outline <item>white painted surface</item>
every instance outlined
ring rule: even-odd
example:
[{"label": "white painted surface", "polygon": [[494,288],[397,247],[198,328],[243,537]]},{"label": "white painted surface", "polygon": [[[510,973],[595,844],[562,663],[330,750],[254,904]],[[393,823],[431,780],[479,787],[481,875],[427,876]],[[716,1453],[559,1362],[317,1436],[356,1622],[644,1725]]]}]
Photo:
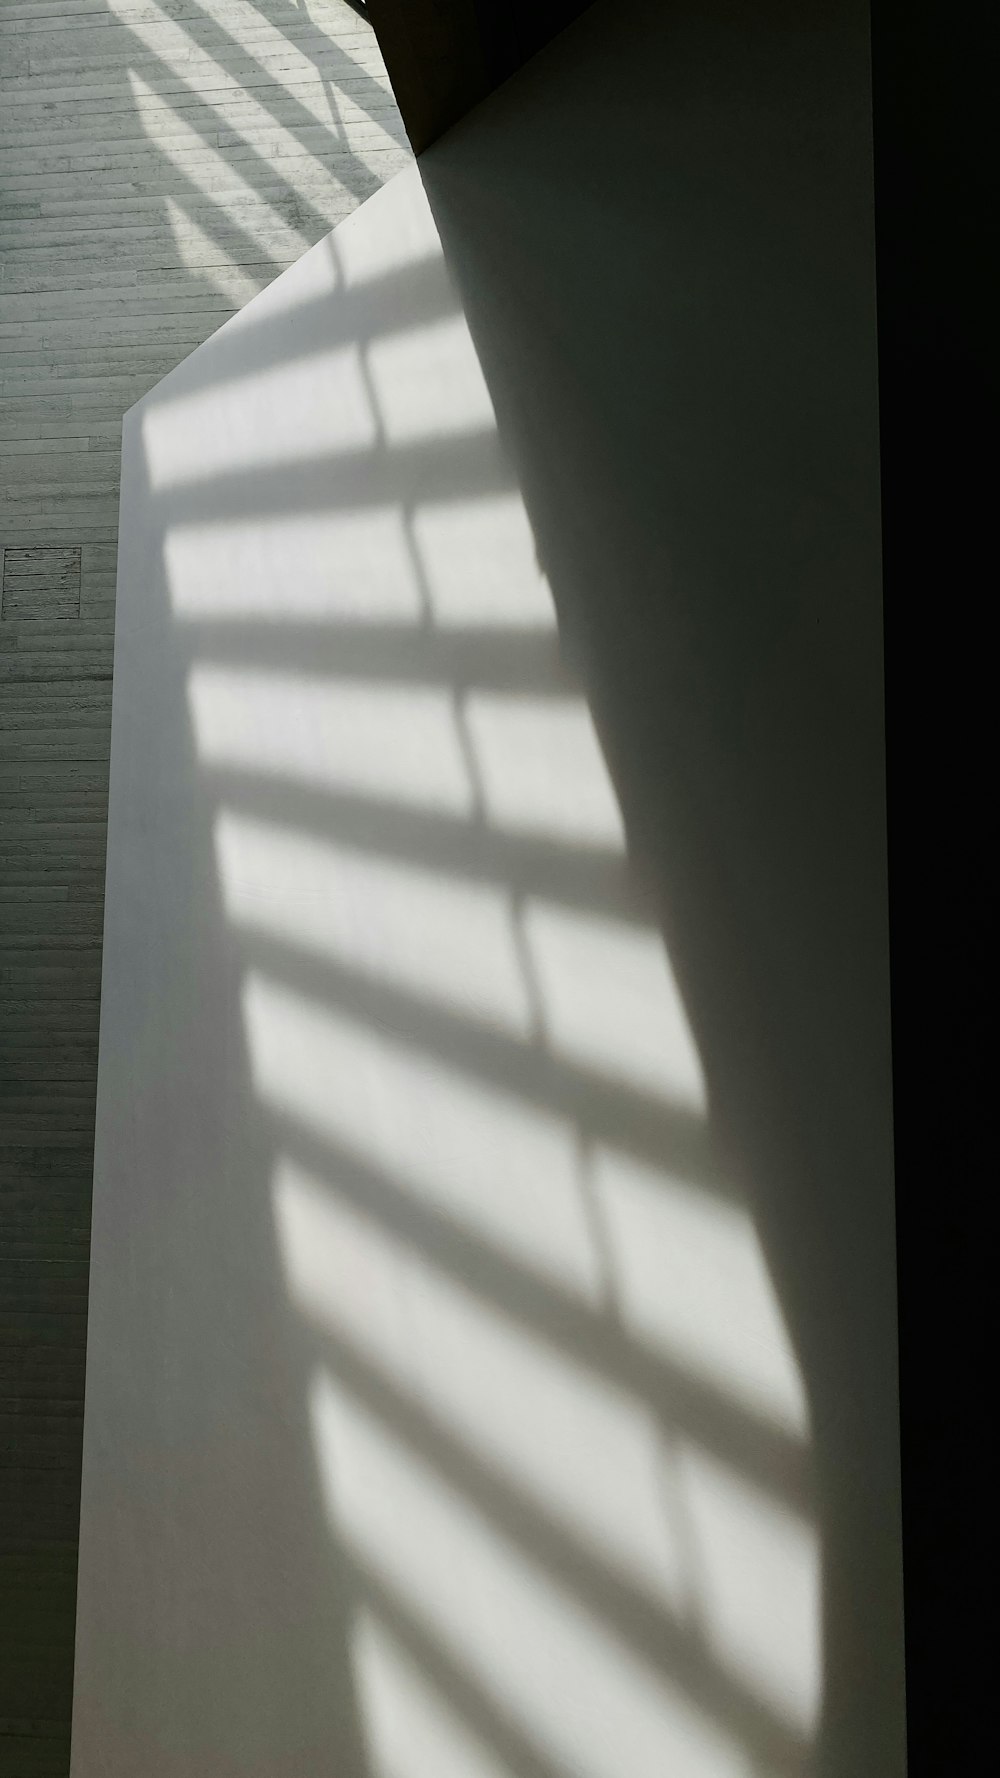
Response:
[{"label": "white painted surface", "polygon": [[[637,7],[631,49],[599,7],[536,68],[369,202],[132,411],[126,436],[73,1778],[336,1772],[373,1778],[643,1778],[900,1772],[900,1699],[892,1653],[856,1686],[857,1655],[898,1630],[898,1564],[868,1565],[868,1545],[895,1538],[890,1176],[885,1145],[885,955],[878,823],[829,885],[875,943],[843,990],[855,1015],[848,1051],[817,937],[817,855],[799,857],[800,791],[769,770],[768,729],[751,715],[772,666],[732,594],[726,536],[692,503],[674,577],[649,574],[686,475],[670,426],[647,432],[648,404],[690,396],[683,372],[629,311],[657,308],[641,233],[606,204],[590,234],[552,122],[584,131],[609,50],[665,72],[662,27]],[[783,425],[804,427],[790,348],[754,464],[698,496],[735,522],[742,499],[784,501]],[[839,340],[855,382],[846,429],[864,506],[872,393],[864,302]],[[804,728],[787,697],[766,700],[783,744],[812,761],[811,656],[786,612],[779,664],[810,696]],[[738,766],[698,725],[737,658],[746,676],[747,712]],[[811,780],[832,839],[855,822],[856,782],[838,752]],[[698,278],[706,265],[660,159],[652,214]],[[776,597],[800,598],[811,571],[748,531],[747,573],[772,549]],[[603,244],[621,259],[595,313],[567,270]],[[691,539],[717,630],[690,630]],[[747,839],[736,798],[760,819],[729,908],[719,887]],[[855,519],[855,565],[878,608],[877,554]],[[699,406],[671,422],[706,475]],[[849,1081],[832,1135],[824,1053]],[[778,305],[802,298],[772,240]],[[615,327],[610,363],[580,354],[603,324]],[[870,611],[848,647],[869,675]],[[731,382],[704,377],[702,401],[733,401]],[[776,943],[796,965],[758,985]],[[834,451],[827,495],[837,511],[843,465]],[[637,68],[636,129],[652,116]]]}]

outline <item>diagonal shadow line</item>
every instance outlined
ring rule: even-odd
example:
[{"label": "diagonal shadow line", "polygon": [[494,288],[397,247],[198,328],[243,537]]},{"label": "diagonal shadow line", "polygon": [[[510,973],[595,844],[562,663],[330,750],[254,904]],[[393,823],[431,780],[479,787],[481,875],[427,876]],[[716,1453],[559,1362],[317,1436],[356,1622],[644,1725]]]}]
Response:
[{"label": "diagonal shadow line", "polygon": [[[302,41],[284,27],[300,22],[302,16],[295,7],[289,9],[282,23],[275,15],[274,11],[267,11],[254,0],[250,0],[250,9],[258,13],[270,25],[311,60],[320,78],[327,79],[312,51],[312,46],[317,37],[325,43],[329,41],[325,32],[313,20],[314,30],[309,34],[309,45]],[[374,32],[369,11],[363,0],[342,0],[344,4],[359,18],[366,22],[374,38]],[[399,138],[401,147],[406,145],[405,136]],[[364,33],[360,33],[357,38],[358,43],[364,40]]]},{"label": "diagonal shadow line", "polygon": [[[275,278],[287,268],[283,260],[277,259],[242,225],[234,214],[202,188],[163,151],[159,142],[146,130],[146,139],[152,149],[157,151],[170,167],[176,183],[166,195],[175,197],[181,203],[185,197],[193,201],[200,211],[213,211],[230,237],[235,236],[244,244],[246,262],[269,267]],[[217,232],[210,220],[196,217],[197,225],[223,249]],[[207,283],[203,271],[191,271],[192,280],[199,277]],[[293,226],[277,212],[272,212],[293,232]],[[174,262],[181,257],[175,242],[172,249]],[[171,369],[180,369],[193,353],[187,352],[180,365]],[[274,210],[267,200],[260,198],[262,208]],[[324,222],[324,231],[329,233],[329,225]]]},{"label": "diagonal shadow line", "polygon": [[[335,84],[348,90],[360,109],[365,111],[370,120],[377,122],[379,113],[389,99],[395,105],[391,87],[383,88],[367,68],[344,48],[337,37],[331,37],[313,18],[309,49],[275,21],[266,19],[272,29],[283,37],[290,47],[310,61],[317,75],[324,80],[334,79]],[[353,40],[357,46],[370,42],[378,48],[377,39],[373,29],[370,38],[366,32],[358,33]],[[328,55],[338,66],[333,75],[323,64]],[[345,86],[347,82],[353,83],[350,89]]]},{"label": "diagonal shadow line", "polygon": [[418,1406],[338,1333],[313,1324],[314,1349],[354,1395],[458,1493],[469,1499],[501,1532],[647,1664],[671,1677],[703,1713],[747,1745],[770,1770],[797,1770],[807,1750],[802,1738],[764,1701],[722,1667],[695,1626],[688,1625],[630,1585],[539,1502],[532,1499],[469,1448],[422,1402]]},{"label": "diagonal shadow line", "polygon": [[151,519],[161,527],[161,536],[152,540],[162,548],[171,525],[217,525],[229,519],[265,519],[272,515],[313,514],[319,516],[345,508],[355,512],[371,506],[412,501],[448,501],[496,493],[517,493],[513,473],[500,453],[494,429],[372,450],[337,452],[280,465],[259,465],[212,475],[153,491]]},{"label": "diagonal shadow line", "polygon": [[[192,87],[159,56],[153,52],[156,67],[143,65],[142,79],[158,96],[174,116],[181,116],[172,101],[176,96],[178,88],[168,89],[166,78],[156,71],[163,68],[185,95],[183,121],[224,164],[230,165],[227,149],[210,140],[205,130],[217,131],[228,127],[221,112]],[[242,149],[240,160],[231,162],[239,177],[255,192],[261,204],[274,209],[272,198],[261,188],[268,184],[280,186],[287,198],[302,212],[305,226],[318,230],[317,239],[330,232],[332,224],[288,178],[282,175],[276,162],[267,160],[247,137],[241,137]],[[147,128],[148,139],[172,169],[181,171],[159,139],[150,136]],[[327,171],[333,183],[346,184],[328,169],[313,151],[306,151]],[[194,118],[201,118],[203,127]]]},{"label": "diagonal shadow line", "polygon": [[[445,1649],[435,1635],[406,1602],[341,1535],[335,1532],[361,1601],[382,1621],[460,1718],[509,1764],[511,1778],[579,1778],[579,1772],[539,1749],[529,1730],[517,1721],[509,1707],[495,1697],[489,1697],[478,1680]],[[767,1768],[769,1778],[805,1778],[805,1755],[797,1749],[776,1754]]]},{"label": "diagonal shadow line", "polygon": [[452,1713],[505,1762],[508,1771],[504,1778],[580,1778],[570,1768],[541,1751],[512,1713],[501,1701],[488,1696],[469,1673],[457,1664],[409,1607],[381,1580],[334,1528],[333,1533],[352,1581],[352,1590],[364,1606],[389,1629],[392,1636],[407,1652],[417,1669],[447,1702]]},{"label": "diagonal shadow line", "polygon": [[[257,295],[284,270],[281,260],[275,260],[262,246],[250,240],[245,231],[214,201],[179,173],[178,184],[183,180],[188,190],[182,195],[169,193],[190,224],[206,237],[221,257],[221,264],[201,259],[192,266],[183,257],[184,252],[170,224],[171,250],[169,262],[155,269],[157,280],[139,288],[148,288],[152,293],[166,285],[169,291],[177,287],[169,282],[180,274],[182,292],[189,285],[200,286],[225,298],[230,311],[219,310],[216,332],[242,311],[216,280],[218,274],[233,271],[257,284]],[[198,341],[179,363],[184,364],[190,355],[215,335],[210,333]],[[187,209],[188,191],[197,197],[197,205]],[[203,209],[210,204],[217,215],[206,216]],[[169,375],[180,366],[172,366]]]},{"label": "diagonal shadow line", "polygon": [[[348,20],[341,8],[349,0],[327,0],[314,12],[305,4],[287,6],[263,5],[247,0],[240,6],[223,5],[222,12],[236,11],[245,16],[246,27],[256,42],[278,53],[295,52],[304,59],[310,59],[310,48],[323,54],[331,45],[371,78],[371,70],[366,67],[363,58],[367,47],[378,44],[373,31],[360,29],[353,18]],[[183,26],[207,21],[222,29],[227,28],[224,21],[220,24],[216,9],[204,0],[196,6],[169,0],[168,18]],[[356,16],[368,18],[367,11]],[[167,11],[160,0],[162,10]]]},{"label": "diagonal shadow line", "polygon": [[177,613],[178,627],[186,625],[190,664],[211,671],[239,672],[300,673],[310,680],[322,676],[403,686],[412,683],[454,691],[456,695],[481,689],[502,690],[513,699],[526,694],[539,701],[582,704],[579,684],[562,658],[556,632],[453,631],[389,624],[381,628],[358,624],[303,620],[279,611],[273,617],[263,616],[253,627],[245,614],[208,624],[195,614]]},{"label": "diagonal shadow line", "polygon": [[[300,103],[278,73],[269,69],[235,37],[203,11],[198,22],[204,26],[204,40],[184,31],[185,36],[240,87],[241,78],[232,65],[233,59],[254,69],[262,76],[265,90],[277,88],[297,121],[289,122],[277,118],[267,98],[261,96],[258,101],[277,127],[296,136],[307,153],[314,152],[298,133],[303,129],[315,129],[320,121]],[[374,123],[380,121],[372,105],[376,99],[382,109],[392,96],[349,56],[338,48],[332,39],[326,38],[338,85],[351,81],[350,96]],[[363,187],[370,190],[379,180],[356,154],[345,147],[342,151],[355,177],[360,177]],[[151,53],[142,38],[132,33],[145,53]],[[183,22],[171,20],[164,10],[163,23],[176,23],[184,30]],[[319,75],[319,64],[305,57]],[[258,97],[259,88],[253,87],[254,98]],[[302,54],[297,45],[291,45]]]},{"label": "diagonal shadow line", "polygon": [[521,896],[532,895],[560,900],[569,906],[625,918],[634,917],[642,894],[623,855],[566,846],[545,836],[517,835],[471,823],[467,820],[370,802],[369,798],[327,788],[317,789],[242,769],[202,762],[202,770],[218,790],[212,801],[245,815],[263,818],[294,835],[325,836],[393,860],[422,865],[441,873],[453,873]]},{"label": "diagonal shadow line", "polygon": [[[330,77],[311,71],[295,78],[293,86],[285,85],[285,71],[279,74],[248,67],[234,75],[229,64],[214,59],[206,50],[202,66],[208,71],[229,77],[206,89],[208,95],[223,94],[235,104],[252,102],[270,109],[258,95],[271,93],[271,103],[285,106],[292,115],[292,121],[272,113],[271,121],[276,128],[284,128],[295,135],[300,128],[310,130],[315,134],[329,133],[337,127],[329,116],[315,114],[298,94],[298,89],[320,89]],[[408,150],[407,142],[391,135],[389,127],[398,113],[392,93],[381,89],[381,109],[360,120],[362,125],[385,131],[389,138],[388,146],[371,146],[369,152],[382,154]],[[78,89],[82,94],[81,103],[94,105],[107,96],[105,86],[110,77],[106,70],[103,81],[83,81]],[[129,64],[141,73],[157,53],[133,32],[136,44]],[[377,186],[381,181],[380,173],[364,166],[356,149],[343,151],[357,163],[354,172],[363,168]],[[53,78],[52,92],[47,96],[55,102],[65,96],[64,87],[70,76]],[[337,81],[342,97],[351,101],[350,77]],[[179,94],[183,85],[183,77],[170,75],[176,85],[170,90]],[[224,127],[238,134],[238,126],[229,122]],[[316,152],[304,141],[302,146],[306,153]]]},{"label": "diagonal shadow line", "polygon": [[720,1198],[730,1197],[713,1162],[704,1119],[680,1107],[661,1105],[624,1084],[612,1083],[592,1070],[558,1058],[539,1043],[531,1045],[401,991],[362,978],[327,957],[295,950],[289,942],[244,929],[243,944],[248,963],[297,993],[320,1013],[332,1008],[409,1051],[444,1064],[463,1079],[573,1124],[585,1142],[607,1144],[672,1171]]},{"label": "diagonal shadow line", "polygon": [[[815,1513],[815,1488],[810,1450],[801,1441],[753,1413],[738,1400],[659,1351],[654,1354],[635,1340],[607,1310],[595,1308],[502,1252],[489,1239],[460,1226],[454,1216],[427,1203],[380,1168],[366,1163],[333,1139],[314,1134],[286,1112],[268,1106],[279,1148],[310,1175],[326,1181],[328,1189],[410,1246],[448,1276],[575,1364],[648,1405],[660,1422],[692,1438],[727,1467],[738,1470],[763,1491],[803,1515]],[[336,1184],[328,1183],[335,1168]]]},{"label": "diagonal shadow line", "polygon": [[[304,40],[308,38],[324,44],[329,40],[328,23],[336,32],[335,41],[342,46],[346,36],[352,48],[361,46],[369,41],[369,33],[360,29],[353,19],[347,20],[341,8],[349,5],[349,0],[326,0],[316,13],[300,0],[291,0],[283,5],[277,0],[265,5],[256,0],[243,0],[243,4],[233,9],[247,15],[248,28],[271,38],[280,36],[291,46],[305,54]],[[172,7],[170,17],[182,23],[198,18],[207,10],[203,0],[198,5],[191,0],[169,0]],[[358,17],[368,17],[363,11]]]},{"label": "diagonal shadow line", "polygon": [[[92,100],[94,114],[76,114],[45,131],[33,126],[18,130],[0,119],[0,155],[7,148],[29,153],[34,150],[48,157],[49,164],[39,169],[43,172],[114,172],[115,168],[81,166],[59,169],[58,162],[64,159],[127,159],[140,134],[130,113],[125,109],[115,112],[110,129],[104,124],[108,113],[98,110],[100,101]],[[204,92],[188,85],[182,72],[175,73],[160,55],[159,60],[169,72],[163,78],[169,81],[165,96],[182,123],[196,105],[219,113],[213,129],[227,139],[216,145],[220,153],[243,144],[253,147],[256,134],[292,133],[285,124],[268,117],[259,124],[239,114],[261,104],[255,96],[260,89],[255,85],[210,87]],[[351,154],[342,147],[342,124],[316,116],[311,127],[315,142],[311,148],[297,141],[293,160],[298,161],[298,152],[323,164],[325,153]],[[408,144],[391,136],[392,114],[388,110],[377,126],[362,120],[360,128],[384,130],[390,141],[370,145],[371,153],[386,154],[396,150],[405,154]],[[152,76],[156,70],[143,67],[143,76]],[[387,107],[394,105],[390,94],[386,95]]]},{"label": "diagonal shadow line", "polygon": [[[259,320],[254,318],[252,306],[241,313],[240,327],[213,343],[213,371],[209,378],[199,366],[198,391],[215,390],[273,368],[336,349],[361,348],[384,335],[462,315],[440,259],[436,258],[382,274],[379,279],[357,288],[334,285],[328,293],[302,301],[275,314],[267,308]],[[332,236],[331,224],[323,220],[321,240]],[[398,308],[401,293],[406,301],[405,321]],[[288,336],[289,321],[295,321],[295,338]]]}]

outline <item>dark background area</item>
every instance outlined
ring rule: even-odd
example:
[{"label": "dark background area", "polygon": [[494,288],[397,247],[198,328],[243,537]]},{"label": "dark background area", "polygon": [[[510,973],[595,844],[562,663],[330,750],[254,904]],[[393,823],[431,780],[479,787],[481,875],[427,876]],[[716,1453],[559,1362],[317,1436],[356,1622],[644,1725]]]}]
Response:
[{"label": "dark background area", "polygon": [[411,143],[418,154],[528,60],[590,5],[590,0],[368,0],[363,10],[375,29]]},{"label": "dark background area", "polygon": [[988,1618],[992,1467],[988,1458],[992,1368],[985,1343],[992,1323],[988,1236],[995,1157],[986,1129],[993,1091],[991,982],[993,871],[990,861],[993,793],[994,670],[988,623],[995,578],[997,369],[993,271],[996,247],[991,49],[996,43],[995,16],[983,7],[940,8],[874,0],[872,14],[884,568],[889,839],[909,1758],[911,1775],[974,1769],[993,1683]]}]

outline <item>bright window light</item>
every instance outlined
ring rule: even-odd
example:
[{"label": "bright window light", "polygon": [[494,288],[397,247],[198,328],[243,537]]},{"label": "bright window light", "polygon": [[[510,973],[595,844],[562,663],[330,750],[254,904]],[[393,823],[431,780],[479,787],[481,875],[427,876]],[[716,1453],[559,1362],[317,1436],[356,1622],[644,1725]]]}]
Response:
[{"label": "bright window light", "polygon": [[698,1054],[660,934],[655,929],[622,921],[586,915],[551,903],[528,900],[521,916],[528,953],[533,967],[544,1026],[554,1050],[632,1088],[704,1115],[706,1108],[705,1083]]},{"label": "bright window light", "polygon": [[806,1437],[810,1417],[802,1381],[749,1211],[705,1189],[699,1189],[610,1148],[597,1147],[591,1159],[592,1177],[609,1245],[619,1311],[626,1326],[646,1344],[705,1379],[714,1388],[790,1434]]},{"label": "bright window light", "polygon": [[474,796],[459,738],[450,693],[432,687],[399,686],[198,666],[189,675],[189,697],[198,749],[204,762],[272,777],[454,816],[471,814]]},{"label": "bright window light", "polygon": [[[259,199],[253,187],[212,148],[207,148],[202,137],[167,100],[162,97],[131,67],[126,73],[140,122],[158,149],[177,170],[183,181],[197,188],[224,222],[234,209],[239,211],[242,228],[267,255],[274,248],[288,261],[303,253],[309,244],[307,238],[271,209],[262,217]],[[163,112],[170,114],[171,124],[169,135],[163,128]],[[220,202],[220,194],[225,193],[229,210]]]},{"label": "bright window light", "polygon": [[[217,61],[181,23],[173,23],[167,11],[152,0],[144,0],[142,13],[128,0],[110,0],[110,9],[139,41],[185,85],[205,102],[217,101],[220,93],[238,97],[250,110],[250,118],[259,130],[269,130],[272,141],[286,135],[271,114],[253,98],[252,84],[226,68],[224,56]],[[268,84],[286,93],[294,82],[296,101],[312,112],[318,123],[329,124],[330,116],[315,69],[306,54],[265,23],[257,7],[247,16],[225,9],[225,29],[237,37],[236,47],[249,60],[255,60],[270,77]],[[198,0],[201,12],[223,11],[208,0]],[[246,23],[252,17],[255,41],[247,42]],[[271,41],[261,40],[261,30],[271,33]],[[310,157],[322,174],[323,164]]]},{"label": "bright window light", "polygon": [[237,306],[248,303],[259,291],[259,278],[243,271],[197,222],[180,203],[168,195],[164,200],[178,261]]},{"label": "bright window light", "polygon": [[536,559],[534,540],[520,495],[511,493],[481,499],[431,503],[420,506],[413,517],[413,535],[424,573],[434,621],[444,629],[485,628],[552,631],[557,623],[551,593]]},{"label": "bright window light", "polygon": [[255,971],[244,980],[243,1007],[254,1084],[264,1103],[338,1145],[415,1202],[528,1268],[589,1299],[600,1295],[600,1265],[580,1195],[574,1131],[565,1120],[439,1061],[423,1049],[391,1039],[379,1028],[346,1017],[325,1004],[295,994]]},{"label": "bright window light", "polygon": [[325,237],[266,286],[250,307],[243,309],[225,325],[231,330],[242,329],[251,330],[260,326],[273,324],[279,316],[288,317],[305,305],[324,301],[336,290],[339,280],[330,237]]},{"label": "bright window light", "polygon": [[367,394],[357,347],[347,345],[190,393],[149,403],[142,412],[142,435],[152,486],[160,488],[190,484],[212,475],[232,475],[239,470],[264,469],[343,452],[370,449],[376,440],[376,426]]},{"label": "bright window light", "polygon": [[602,1566],[610,1566],[655,1600],[679,1606],[685,1594],[684,1526],[671,1526],[663,1477],[665,1450],[649,1407],[518,1325],[467,1287],[434,1266],[415,1249],[286,1160],[279,1164],[274,1181],[275,1213],[291,1294],[306,1312],[336,1332],[434,1426],[442,1427],[480,1465],[548,1515],[550,1521]]},{"label": "bright window light", "polygon": [[175,526],[166,535],[164,550],[172,607],[179,617],[196,619],[234,619],[247,616],[273,624],[286,620],[344,623],[418,623],[422,607],[400,509],[392,506],[349,512],[253,517],[207,525]]},{"label": "bright window light", "polygon": [[468,1495],[459,1494],[328,1373],[319,1373],[311,1390],[312,1418],[331,1524],[356,1559],[425,1629],[450,1662],[494,1708],[513,1719],[539,1754],[578,1778],[660,1778],[675,1772],[686,1778],[748,1778],[747,1750],[700,1714],[679,1689],[629,1651],[613,1632],[529,1560],[519,1546],[500,1533]]},{"label": "bright window light", "polygon": [[520,1778],[461,1717],[452,1704],[430,1681],[422,1666],[407,1653],[376,1612],[362,1606],[354,1615],[350,1635],[351,1660],[362,1713],[372,1778]]},{"label": "bright window light", "polygon": [[390,444],[496,430],[493,408],[464,317],[459,313],[440,321],[377,340],[367,348],[366,360],[382,425]]},{"label": "bright window light", "polygon": [[540,834],[566,844],[578,844],[618,852],[625,849],[623,822],[587,705],[582,698],[537,698],[475,691],[464,698],[463,713],[472,746],[488,818],[497,827],[511,831]]},{"label": "bright window light", "polygon": [[416,867],[223,810],[216,824],[217,855],[227,913],[236,924],[285,940],[301,950],[329,958],[368,979],[519,1035],[530,1031],[532,1014],[516,940],[509,894],[494,886]]},{"label": "bright window light", "polygon": [[442,246],[423,188],[415,189],[415,181],[409,179],[404,186],[392,180],[366,201],[363,209],[346,218],[337,229],[334,242],[338,263],[346,285],[352,287],[379,282],[410,267],[436,260],[443,262]]},{"label": "bright window light", "polygon": [[683,1444],[677,1457],[701,1582],[699,1615],[719,1661],[802,1735],[814,1727],[821,1697],[820,1555],[815,1526],[748,1483],[744,1477],[695,1448]]}]

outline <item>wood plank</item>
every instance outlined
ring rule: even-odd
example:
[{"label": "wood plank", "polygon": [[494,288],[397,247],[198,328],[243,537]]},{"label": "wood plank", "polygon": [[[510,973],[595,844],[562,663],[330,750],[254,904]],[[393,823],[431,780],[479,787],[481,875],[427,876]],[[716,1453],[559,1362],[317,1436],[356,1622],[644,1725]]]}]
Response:
[{"label": "wood plank", "polygon": [[0,212],[0,550],[0,1126],[0,1212],[7,1235],[0,1271],[0,1720],[0,1771],[66,1778],[68,1749],[89,1211],[98,1022],[121,417],[137,398],[410,156],[372,33],[341,0],[327,0],[318,20],[285,0],[250,7],[226,0],[7,0],[0,8],[0,145],[6,181]]},{"label": "wood plank", "polygon": [[[81,552],[78,546],[49,546],[31,549],[5,548],[3,552],[2,595],[0,602],[0,636],[4,624],[12,620],[65,619],[78,617],[80,608]],[[14,469],[21,467],[20,460],[4,464],[0,459],[0,481],[5,481]],[[56,474],[65,473],[62,459],[56,459]],[[39,459],[31,458],[30,463],[33,468]]]}]

